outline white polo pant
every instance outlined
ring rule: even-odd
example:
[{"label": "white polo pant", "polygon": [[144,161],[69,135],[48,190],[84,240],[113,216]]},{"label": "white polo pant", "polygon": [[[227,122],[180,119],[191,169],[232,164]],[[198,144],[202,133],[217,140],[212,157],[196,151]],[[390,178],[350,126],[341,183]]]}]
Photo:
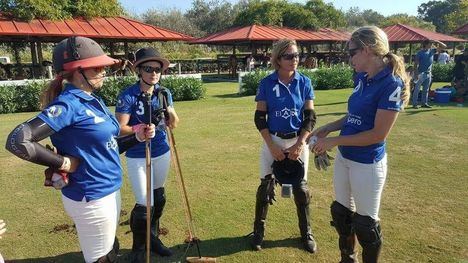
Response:
[{"label": "white polo pant", "polygon": [[[146,158],[132,158],[126,157],[128,174],[131,185],[135,199],[137,204],[144,206],[146,206]],[[151,181],[154,189],[164,187],[169,172],[170,166],[170,150],[164,154],[160,156],[151,159],[152,165]],[[153,205],[153,194],[151,191],[151,205]]]},{"label": "white polo pant", "polygon": [[121,204],[120,190],[119,190],[102,198],[88,202],[84,199],[81,201],[75,201],[66,197],[62,193],[62,200],[66,213],[72,218],[77,230],[80,246],[86,263],[95,262],[101,257],[106,255],[112,250],[113,246],[120,214]]},{"label": "white polo pant", "polygon": [[[272,174],[272,169],[271,165],[273,164],[274,158],[265,142],[263,142],[262,148],[260,154],[260,179],[264,179],[267,174]],[[270,134],[272,139],[274,143],[284,150],[294,145],[297,141],[297,137],[289,139],[283,139],[272,134]],[[301,154],[300,157],[304,164],[304,180],[308,181],[307,180],[308,169],[309,157],[309,150],[308,145],[305,145]]]},{"label": "white polo pant", "polygon": [[387,155],[377,163],[369,164],[360,163],[352,161],[343,157],[338,150],[335,160],[334,169],[334,176],[333,180],[336,200],[338,202],[352,211],[364,216],[369,216],[375,220],[379,220],[379,214],[380,202],[382,193],[386,178],[387,170]]}]

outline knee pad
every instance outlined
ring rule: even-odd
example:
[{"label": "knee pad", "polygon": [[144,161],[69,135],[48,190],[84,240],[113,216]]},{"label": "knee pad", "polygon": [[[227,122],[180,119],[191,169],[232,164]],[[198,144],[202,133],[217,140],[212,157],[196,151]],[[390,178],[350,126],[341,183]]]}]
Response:
[{"label": "knee pad", "polygon": [[296,204],[299,205],[308,205],[310,202],[310,192],[306,181],[304,180],[302,180],[300,184],[298,186],[294,187],[293,188],[294,199]]},{"label": "knee pad", "polygon": [[100,257],[95,263],[112,263],[117,262],[117,258],[119,251],[120,245],[119,247],[119,242],[117,237],[115,237],[113,247],[109,253],[104,256]]},{"label": "knee pad", "polygon": [[155,213],[157,217],[160,217],[164,208],[166,203],[165,188],[163,187],[155,189],[154,188],[153,193],[154,203]]},{"label": "knee pad", "polygon": [[275,180],[272,176],[271,174],[265,176],[265,179],[261,179],[261,183],[258,188],[257,191],[256,197],[258,202],[263,203],[268,203],[272,204],[275,194]]},{"label": "knee pad", "polygon": [[379,222],[375,220],[368,216],[363,216],[359,214],[355,213],[352,220],[353,222],[353,228],[355,232],[359,242],[363,248],[373,248],[380,247],[382,240],[382,235],[380,226]]},{"label": "knee pad", "polygon": [[146,233],[146,219],[147,215],[146,211],[146,207],[138,204],[136,204],[131,212],[130,221],[130,227],[133,233]]},{"label": "knee pad", "polygon": [[343,205],[336,201],[334,201],[331,206],[330,208],[332,219],[332,224],[336,229],[339,235],[349,236],[352,232],[352,218],[353,212]]}]

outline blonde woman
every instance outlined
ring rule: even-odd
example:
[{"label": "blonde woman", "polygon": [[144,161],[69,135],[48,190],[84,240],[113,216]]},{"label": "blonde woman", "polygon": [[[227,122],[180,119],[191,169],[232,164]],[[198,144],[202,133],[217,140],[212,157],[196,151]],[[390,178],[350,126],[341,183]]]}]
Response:
[{"label": "blonde woman", "polygon": [[[350,58],[350,63],[357,73],[355,77],[355,87],[348,101],[348,112],[344,117],[320,127],[312,133],[320,138],[313,147],[313,151],[319,154],[338,146],[338,151],[334,168],[334,188],[336,200],[331,204],[331,213],[334,225],[339,235],[339,246],[341,253],[341,262],[357,262],[357,255],[355,251],[355,240],[356,236],[363,249],[362,258],[364,263],[377,262],[381,251],[382,238],[379,215],[380,200],[387,173],[386,139],[400,112],[407,103],[409,98],[409,82],[402,59],[390,52],[387,35],[379,28],[371,26],[360,28],[353,33],[348,43],[348,50]],[[326,137],[332,131],[340,131],[340,136]]]},{"label": "blonde woman", "polygon": [[255,124],[261,135],[263,142],[260,159],[260,175],[261,183],[257,190],[254,227],[252,246],[254,250],[260,250],[264,236],[265,222],[269,204],[271,204],[274,197],[275,176],[272,167],[273,161],[280,161],[289,160],[303,163],[303,169],[293,176],[300,177],[298,183],[292,186],[299,222],[299,226],[303,244],[306,250],[312,253],[316,252],[316,244],[311,230],[309,210],[310,194],[307,183],[307,173],[309,154],[306,141],[315,124],[315,116],[313,100],[314,96],[311,80],[297,71],[299,60],[298,48],[294,40],[285,39],[277,42],[273,47],[271,61],[275,71],[261,81],[255,100],[257,104],[255,114]]}]

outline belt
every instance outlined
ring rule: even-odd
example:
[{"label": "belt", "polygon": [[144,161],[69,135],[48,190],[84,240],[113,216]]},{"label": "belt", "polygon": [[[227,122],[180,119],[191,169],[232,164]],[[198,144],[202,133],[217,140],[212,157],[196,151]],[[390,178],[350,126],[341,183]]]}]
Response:
[{"label": "belt", "polygon": [[271,133],[274,135],[283,139],[291,139],[296,137],[299,136],[300,132],[298,131],[294,132],[290,132],[288,133],[282,132],[277,132]]}]

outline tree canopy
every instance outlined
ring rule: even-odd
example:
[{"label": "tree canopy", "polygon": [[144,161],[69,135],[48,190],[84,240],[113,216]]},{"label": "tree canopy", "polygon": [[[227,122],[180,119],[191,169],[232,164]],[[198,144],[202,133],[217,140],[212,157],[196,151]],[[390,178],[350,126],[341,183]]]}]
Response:
[{"label": "tree canopy", "polygon": [[0,0],[0,9],[4,14],[9,15],[16,19],[29,21],[33,19],[42,19],[61,20],[73,17],[86,17],[84,18],[100,17],[115,16],[122,15],[124,12],[118,0],[100,0],[98,5],[94,0]]},{"label": "tree canopy", "polygon": [[437,32],[449,33],[458,27],[466,23],[468,15],[468,0],[450,0],[438,1],[432,0],[422,4],[418,8],[418,13],[421,18],[428,22],[430,22],[435,25]]}]

